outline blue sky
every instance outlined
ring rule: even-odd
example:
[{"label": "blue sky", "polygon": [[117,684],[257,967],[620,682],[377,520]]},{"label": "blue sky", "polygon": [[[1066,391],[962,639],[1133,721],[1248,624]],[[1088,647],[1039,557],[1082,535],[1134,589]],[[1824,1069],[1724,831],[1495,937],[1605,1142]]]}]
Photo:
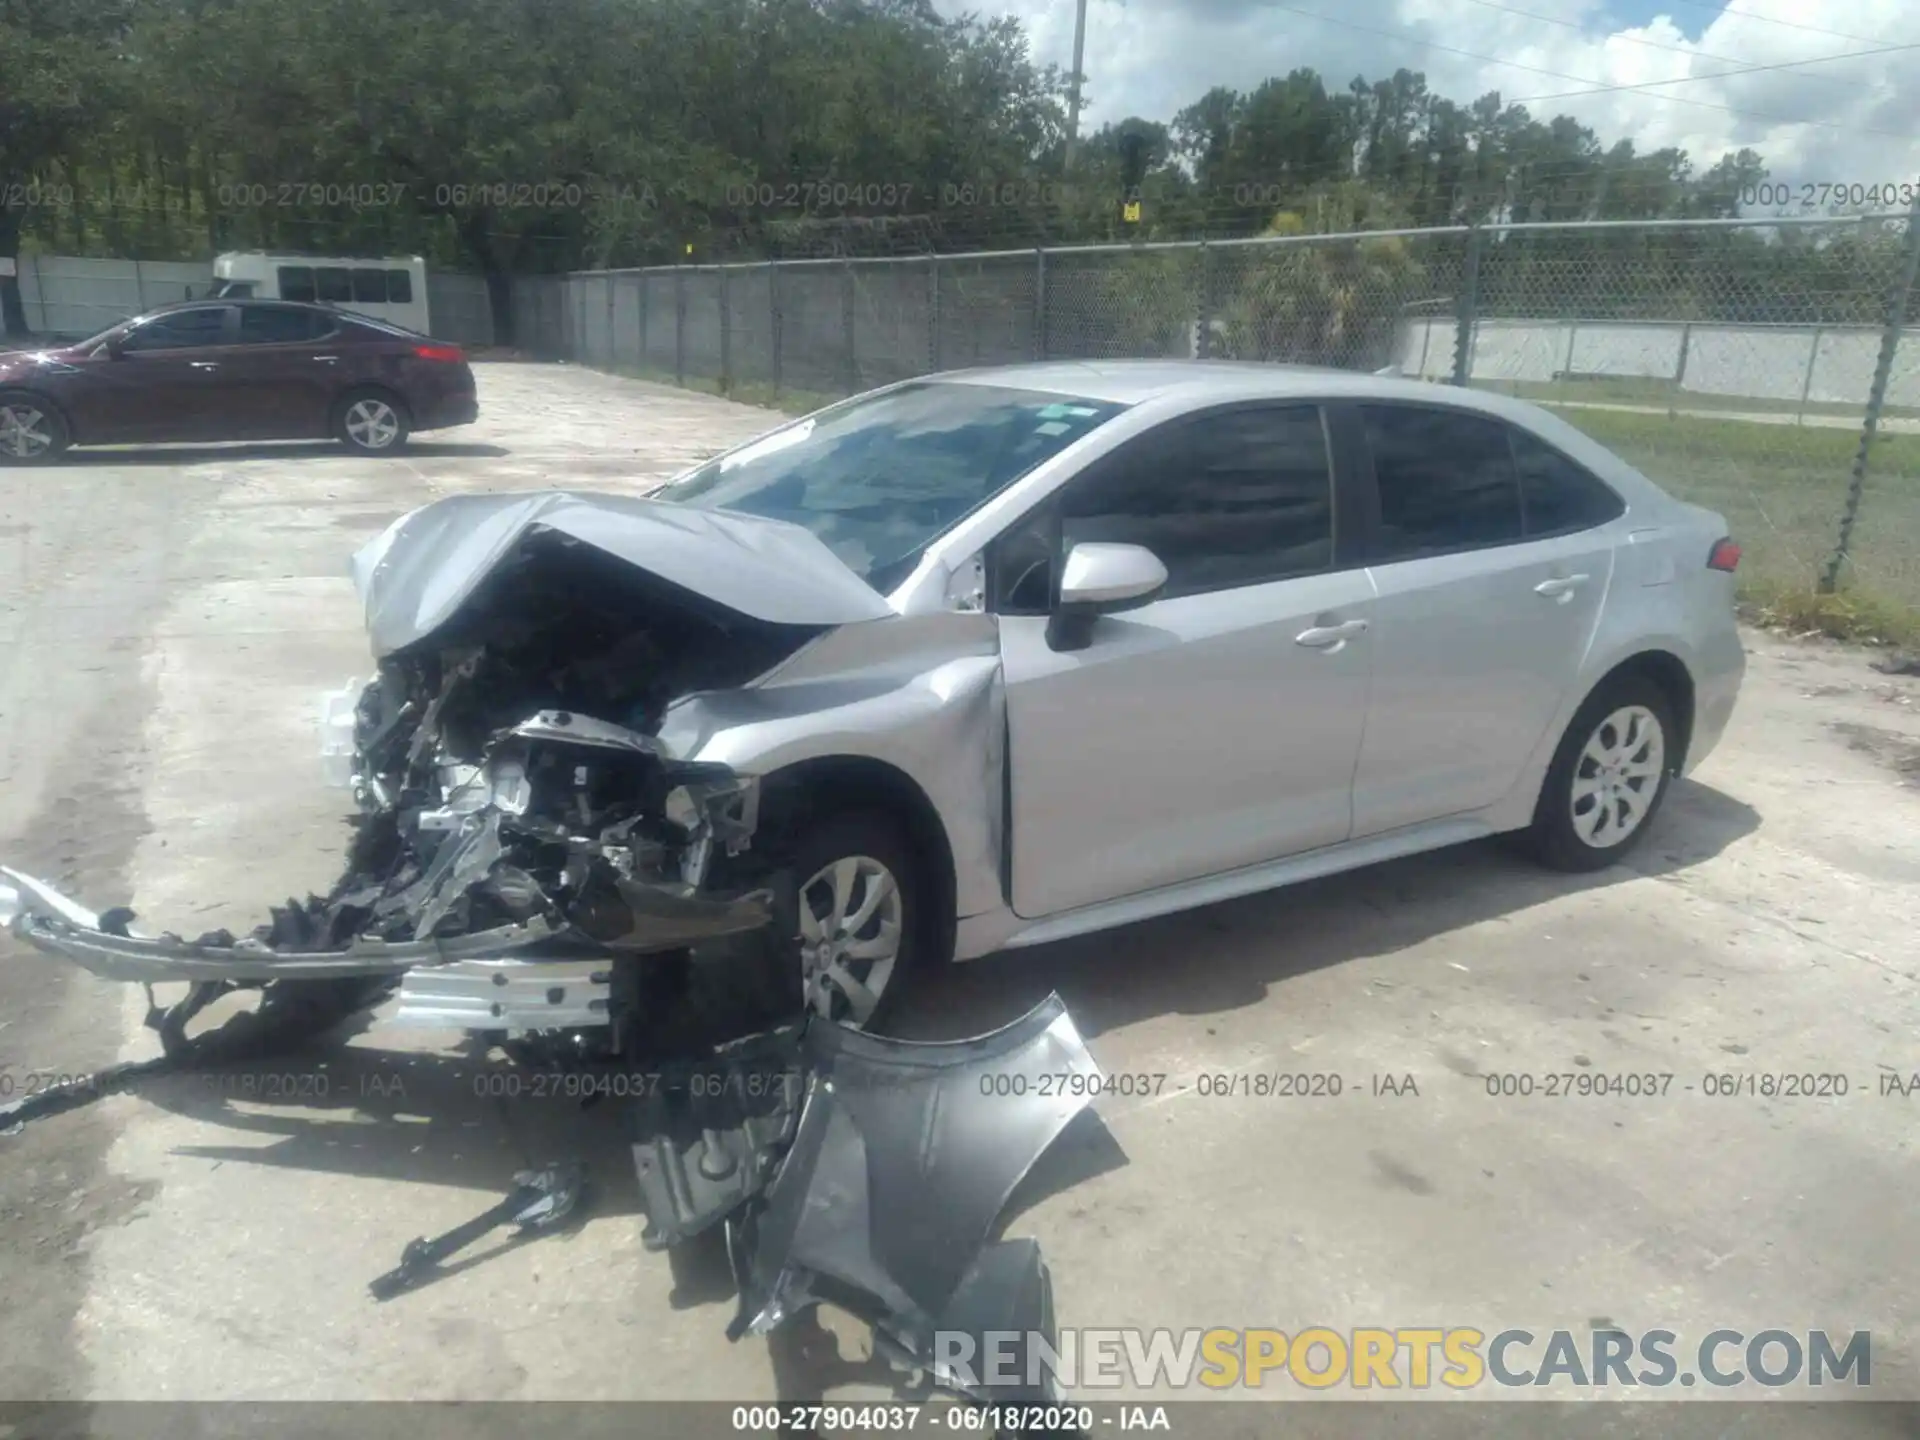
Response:
[{"label": "blue sky", "polygon": [[[1605,8],[1605,15],[1620,28],[1643,26],[1663,15],[1669,17],[1678,29],[1690,39],[1698,40],[1724,6],[1704,0],[1699,3],[1681,3],[1677,0],[1612,0]],[[1520,4],[1516,8],[1551,8]]]}]

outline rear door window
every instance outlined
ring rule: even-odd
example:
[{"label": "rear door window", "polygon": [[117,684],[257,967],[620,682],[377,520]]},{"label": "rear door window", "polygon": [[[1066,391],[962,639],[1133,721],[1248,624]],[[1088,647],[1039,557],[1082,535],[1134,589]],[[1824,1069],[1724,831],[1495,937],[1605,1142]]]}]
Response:
[{"label": "rear door window", "polygon": [[1524,532],[1519,479],[1506,425],[1492,419],[1443,408],[1412,405],[1369,405],[1361,407],[1378,490],[1379,506],[1378,560],[1389,561],[1502,545],[1520,540]]},{"label": "rear door window", "polygon": [[412,304],[413,296],[410,272],[404,269],[393,269],[385,272],[387,297],[389,303],[400,304]]},{"label": "rear door window", "polygon": [[255,305],[241,308],[239,335],[241,344],[297,343],[317,339],[331,328],[331,322],[319,312],[289,307]]}]

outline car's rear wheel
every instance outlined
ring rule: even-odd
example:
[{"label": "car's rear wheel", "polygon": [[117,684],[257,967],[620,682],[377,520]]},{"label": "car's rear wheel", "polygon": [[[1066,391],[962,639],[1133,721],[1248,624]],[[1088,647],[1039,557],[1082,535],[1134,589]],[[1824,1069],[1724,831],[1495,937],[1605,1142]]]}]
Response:
[{"label": "car's rear wheel", "polygon": [[0,391],[0,464],[19,465],[46,463],[57,458],[70,445],[70,434],[62,416],[51,404],[28,392]]},{"label": "car's rear wheel", "polygon": [[1594,871],[1615,863],[1642,841],[1668,791],[1679,752],[1672,700],[1658,684],[1643,675],[1626,675],[1603,684],[1580,709],[1567,729],[1547,774],[1527,838],[1536,857],[1553,868],[1571,872]]},{"label": "car's rear wheel", "polygon": [[368,454],[392,453],[404,446],[411,426],[404,404],[391,393],[374,389],[352,391],[343,397],[336,408],[335,434],[349,449]]},{"label": "car's rear wheel", "polygon": [[883,811],[841,813],[809,828],[794,846],[790,863],[797,887],[799,981],[805,1006],[816,1016],[868,1030],[884,1024],[921,967],[928,929],[922,909],[924,889],[901,828]]}]

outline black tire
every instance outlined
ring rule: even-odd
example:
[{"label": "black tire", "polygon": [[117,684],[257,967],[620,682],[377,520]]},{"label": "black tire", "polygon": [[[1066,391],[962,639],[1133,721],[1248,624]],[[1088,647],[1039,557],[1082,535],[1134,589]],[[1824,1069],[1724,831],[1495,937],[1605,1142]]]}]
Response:
[{"label": "black tire", "polygon": [[[1561,872],[1582,873],[1600,870],[1622,859],[1640,843],[1654,823],[1675,775],[1680,739],[1672,702],[1665,689],[1644,675],[1629,675],[1604,682],[1585,702],[1569,724],[1546,775],[1530,828],[1523,833],[1526,847],[1538,861]],[[1613,720],[1624,712],[1634,712],[1633,725],[1657,725],[1658,763],[1652,774],[1636,778],[1624,773],[1608,776],[1585,754],[1590,740],[1619,740],[1630,761],[1648,764],[1654,759],[1646,729],[1620,731]],[[1600,793],[1576,802],[1575,782],[1600,784]],[[1589,820],[1585,817],[1604,816],[1611,807],[1611,822]],[[1643,801],[1638,812],[1631,810],[1636,797]],[[1603,726],[1609,728],[1609,737],[1599,736]],[[1622,821],[1637,813],[1630,827]],[[1610,831],[1622,832],[1609,840]]]},{"label": "black tire", "polygon": [[368,455],[386,455],[398,452],[405,446],[410,434],[410,415],[404,402],[393,392],[369,385],[349,391],[336,402],[333,417],[333,433],[349,450]]},{"label": "black tire", "polygon": [[[68,449],[71,443],[71,433],[60,411],[52,403],[26,390],[0,391],[0,465],[29,465],[53,463]],[[45,437],[45,444],[26,436]]]},{"label": "black tire", "polygon": [[[897,920],[900,941],[872,1011],[862,1019],[845,1000],[833,1004],[831,1018],[869,1030],[884,1030],[925,968],[936,926],[926,907],[929,890],[902,825],[882,809],[860,809],[825,815],[818,822],[807,824],[794,838],[787,853],[798,910],[819,913],[821,900],[832,900],[830,882],[808,883],[840,860],[869,861],[886,870],[898,895]],[[805,938],[795,935],[784,948],[802,972],[799,988],[816,1015],[820,1014],[814,991],[804,979],[809,969]],[[893,909],[884,902],[874,916],[848,938],[876,942],[882,924]],[[843,968],[857,980],[870,981],[878,961],[851,957],[842,961]],[[856,913],[868,892],[861,886],[871,883],[864,865],[849,900]]]}]

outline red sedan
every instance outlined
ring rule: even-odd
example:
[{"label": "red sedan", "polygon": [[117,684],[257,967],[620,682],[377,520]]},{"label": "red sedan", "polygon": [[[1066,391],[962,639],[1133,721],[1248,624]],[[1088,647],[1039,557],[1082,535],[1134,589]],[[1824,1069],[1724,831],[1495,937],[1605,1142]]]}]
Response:
[{"label": "red sedan", "polygon": [[0,465],[51,461],[69,447],[153,442],[336,439],[352,450],[373,454],[397,451],[411,434],[474,422],[478,414],[474,377],[461,348],[388,323],[323,305],[233,299],[185,302],[137,316],[86,340],[56,349],[0,354]]}]

